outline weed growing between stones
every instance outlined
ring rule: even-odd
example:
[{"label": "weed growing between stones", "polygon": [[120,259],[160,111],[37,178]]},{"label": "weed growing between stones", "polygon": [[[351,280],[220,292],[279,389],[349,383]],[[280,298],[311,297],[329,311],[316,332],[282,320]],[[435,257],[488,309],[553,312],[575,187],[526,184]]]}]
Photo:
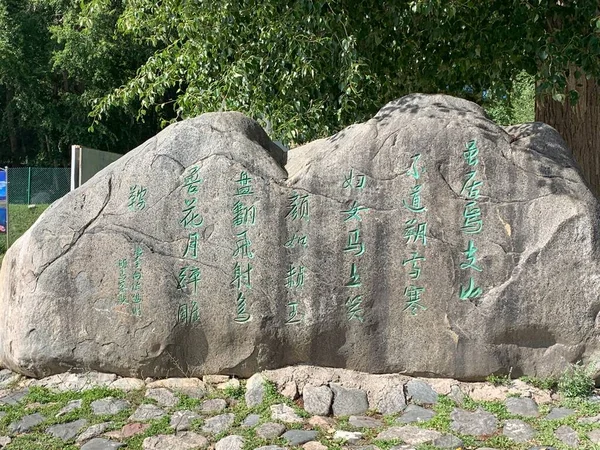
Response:
[{"label": "weed growing between stones", "polygon": [[546,390],[556,391],[558,384],[558,379],[552,377],[544,378],[526,376],[522,376],[520,380],[533,386],[539,389]]},{"label": "weed growing between stones", "polygon": [[562,375],[558,381],[557,386],[558,391],[568,398],[585,397],[592,394],[595,386],[595,383],[592,374],[595,369],[595,365],[584,366],[582,363],[575,364]]},{"label": "weed growing between stones", "polygon": [[495,386],[505,386],[510,385],[511,381],[510,376],[508,375],[488,375],[490,376],[486,377],[486,381],[494,385]]}]

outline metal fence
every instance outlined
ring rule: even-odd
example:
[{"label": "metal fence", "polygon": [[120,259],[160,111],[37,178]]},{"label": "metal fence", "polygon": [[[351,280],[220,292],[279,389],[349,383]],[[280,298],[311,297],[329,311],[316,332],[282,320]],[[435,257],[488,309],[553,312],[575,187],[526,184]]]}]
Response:
[{"label": "metal fence", "polygon": [[8,192],[8,200],[10,204],[49,204],[60,198],[69,192],[70,188],[70,168],[52,168],[30,167],[24,167],[22,168],[8,168],[7,172]]}]

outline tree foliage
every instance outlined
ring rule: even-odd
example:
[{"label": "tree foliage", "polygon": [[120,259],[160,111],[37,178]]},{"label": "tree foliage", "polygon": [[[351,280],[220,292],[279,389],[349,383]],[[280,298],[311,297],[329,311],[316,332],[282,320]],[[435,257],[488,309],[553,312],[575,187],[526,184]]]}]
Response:
[{"label": "tree foliage", "polygon": [[[35,129],[40,143],[49,135],[54,146],[77,137],[86,145],[124,149],[154,130],[155,126],[210,111],[238,110],[260,121],[274,138],[293,144],[328,135],[349,124],[369,118],[386,102],[412,92],[442,92],[464,97],[506,112],[503,121],[520,120],[518,102],[531,97],[514,94],[522,91],[524,77],[534,77],[538,95],[549,93],[563,100],[568,72],[577,68],[577,76],[598,77],[600,73],[600,17],[597,0],[415,0],[300,0],[292,2],[277,0],[225,0],[221,2],[197,0],[0,0],[0,47],[9,49],[0,58],[0,85],[9,85],[8,79],[19,79],[34,101],[0,104],[5,114],[14,110],[24,126],[44,119],[48,126]],[[30,28],[40,27],[39,43],[19,37]],[[34,72],[25,64],[12,64],[8,60],[26,61],[33,45]],[[90,119],[84,116],[91,112],[94,133],[89,132]],[[3,76],[6,68],[19,74]]]},{"label": "tree foliage", "polygon": [[154,53],[125,84],[95,105],[93,114],[100,120],[116,106],[126,106],[139,99],[141,117],[153,109],[159,112],[172,107],[178,119],[214,110],[239,110],[260,120],[280,139],[289,142],[301,142],[329,134],[347,124],[366,119],[386,102],[409,92],[445,92],[484,102],[484,91],[496,99],[507,98],[513,83],[523,72],[537,77],[539,92],[552,92],[558,99],[563,93],[569,68],[575,65],[588,77],[600,74],[600,19],[596,1],[517,0],[467,1],[420,0],[411,2],[326,0],[305,0],[296,2],[232,0],[220,2],[173,0],[131,0],[126,3],[118,22],[118,32],[154,49]]}]

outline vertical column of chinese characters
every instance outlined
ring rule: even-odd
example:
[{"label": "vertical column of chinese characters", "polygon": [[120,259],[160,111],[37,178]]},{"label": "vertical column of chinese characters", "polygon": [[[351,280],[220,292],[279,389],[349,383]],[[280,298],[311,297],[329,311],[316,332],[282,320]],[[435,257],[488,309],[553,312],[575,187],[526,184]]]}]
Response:
[{"label": "vertical column of chinese characters", "polygon": [[246,171],[242,171],[239,176],[235,181],[237,186],[234,196],[235,202],[232,209],[233,215],[232,222],[234,233],[236,239],[233,257],[239,259],[235,263],[233,271],[233,279],[231,283],[237,290],[236,309],[234,321],[237,323],[246,323],[252,318],[248,311],[247,298],[246,296],[252,287],[251,273],[253,269],[251,261],[255,256],[251,248],[252,243],[248,234],[248,227],[255,225],[256,219],[256,207],[251,204],[253,201],[252,178],[249,177]]},{"label": "vertical column of chinese characters", "polygon": [[414,180],[414,184],[409,195],[409,200],[403,199],[402,202],[403,207],[418,217],[406,220],[404,224],[404,235],[407,245],[414,244],[410,249],[410,256],[402,261],[402,265],[409,269],[408,275],[411,281],[409,285],[405,287],[404,294],[406,300],[403,311],[408,311],[411,315],[416,315],[418,311],[427,309],[421,302],[425,287],[419,285],[419,279],[421,275],[422,263],[426,260],[423,251],[427,243],[427,221],[421,221],[419,216],[428,211],[422,202],[421,193],[423,187],[422,180],[422,176],[425,170],[419,167],[419,162],[421,158],[421,154],[412,155],[412,163],[406,173],[408,177]]},{"label": "vertical column of chinese characters", "polygon": [[[369,209],[362,206],[354,199],[349,209],[341,211],[344,216],[343,222],[353,225],[348,232],[346,244],[343,250],[344,253],[351,254],[354,258],[349,267],[349,279],[344,285],[350,291],[345,301],[346,315],[348,321],[354,320],[360,322],[364,322],[364,309],[362,305],[364,297],[360,290],[362,285],[359,266],[360,257],[365,253],[365,246],[361,237],[361,226],[362,219],[360,213]],[[344,175],[342,186],[345,189],[350,190],[353,194],[356,190],[362,191],[366,184],[366,175],[355,173],[352,168],[349,173]]]},{"label": "vertical column of chinese characters", "polygon": [[[126,258],[118,260],[119,273],[118,286],[118,305],[131,305],[131,313],[135,316],[141,316],[141,280],[142,276],[141,265],[141,257],[143,253],[141,246],[135,244],[134,251],[134,271],[132,277],[132,282],[130,290],[132,291],[131,304],[128,298],[127,277],[128,260]],[[147,188],[140,185],[130,185],[127,205],[128,211],[136,213],[145,210],[146,206],[146,202]]]},{"label": "vertical column of chinese characters", "polygon": [[131,309],[133,315],[136,316],[141,317],[141,310],[142,298],[141,293],[142,271],[142,262],[143,250],[140,245],[135,245],[134,250],[134,267],[132,288]]},{"label": "vertical column of chinese characters", "polygon": [[127,296],[127,271],[128,261],[125,257],[125,259],[119,259],[118,262],[119,273],[118,280],[118,295],[117,297],[119,305],[125,305],[129,304]]},{"label": "vertical column of chinese characters", "polygon": [[[309,222],[309,201],[308,194],[300,194],[294,191],[289,197],[288,211],[285,218],[296,224],[300,223],[293,236],[288,239],[284,245],[286,248],[291,249],[298,247],[307,248],[308,244],[308,236],[300,230],[302,221]],[[297,301],[293,298],[292,291],[299,290],[304,286],[305,278],[305,267],[300,264],[297,266],[290,264],[286,273],[285,285],[288,290],[287,317],[285,324],[295,324],[300,323],[305,314],[299,312],[299,306]]]},{"label": "vertical column of chinese characters", "polygon": [[[183,254],[183,258],[189,260],[198,260],[198,245],[200,237],[199,229],[202,227],[204,221],[202,215],[197,211],[198,205],[198,199],[199,187],[203,180],[199,174],[199,167],[195,166],[191,166],[184,177],[184,182],[182,188],[186,191],[187,198],[184,198],[184,203],[179,222],[186,234],[186,246]],[[198,289],[198,285],[201,280],[201,270],[197,265],[186,263],[187,264],[179,269],[177,289],[186,293],[193,298],[197,297]],[[187,325],[195,323],[199,320],[199,302],[195,299],[190,302],[186,301],[178,305],[177,318],[177,323]]]},{"label": "vertical column of chinese characters", "polygon": [[[459,195],[465,195],[468,200],[463,211],[463,223],[461,227],[462,233],[468,238],[467,247],[462,253],[465,255],[465,259],[460,264],[460,269],[478,272],[482,272],[482,268],[477,265],[477,248],[472,238],[475,235],[481,233],[483,226],[481,211],[477,201],[480,197],[480,188],[484,183],[477,179],[477,167],[479,163],[479,150],[476,144],[476,140],[472,140],[466,144],[463,153],[463,158],[467,165],[463,185]],[[466,300],[478,298],[482,295],[482,289],[476,284],[472,275],[473,272],[469,272],[469,279],[467,285],[460,285],[459,296],[460,300]]]}]

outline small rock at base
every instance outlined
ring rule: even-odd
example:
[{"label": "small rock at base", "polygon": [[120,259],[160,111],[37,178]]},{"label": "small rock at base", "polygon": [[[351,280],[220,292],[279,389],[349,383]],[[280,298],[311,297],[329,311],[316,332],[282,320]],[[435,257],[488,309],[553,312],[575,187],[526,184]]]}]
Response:
[{"label": "small rock at base", "polygon": [[317,437],[318,433],[316,431],[298,430],[289,430],[283,434],[282,437],[284,439],[292,446],[296,446],[301,445],[313,440]]},{"label": "small rock at base", "polygon": [[0,437],[0,448],[4,448],[5,447],[12,442],[12,439],[8,436],[4,436]]},{"label": "small rock at base", "polygon": [[327,446],[324,445],[317,441],[311,441],[302,445],[303,450],[327,450]]},{"label": "small rock at base", "polygon": [[112,426],[112,422],[105,422],[99,424],[93,425],[88,428],[84,431],[77,437],[76,442],[80,444],[83,442],[96,437],[104,433],[106,429]]},{"label": "small rock at base", "polygon": [[223,411],[227,406],[227,402],[223,399],[210,399],[212,400],[207,400],[203,402],[200,408],[202,413],[208,413],[206,414],[215,413],[219,413]]},{"label": "small rock at base", "polygon": [[215,445],[215,450],[242,450],[244,445],[244,437],[237,435],[230,435],[218,441]]},{"label": "small rock at base", "polygon": [[494,415],[479,408],[474,412],[468,411],[456,408],[450,414],[451,421],[451,429],[459,433],[474,436],[484,436],[496,433],[498,420]]},{"label": "small rock at base", "polygon": [[141,421],[145,421],[162,418],[166,414],[165,411],[155,405],[149,404],[141,404],[136,410],[128,419],[128,421],[136,422]]},{"label": "small rock at base", "polygon": [[433,446],[443,449],[450,449],[454,450],[463,446],[463,441],[459,438],[450,434],[446,434],[436,439],[432,442]]},{"label": "small rock at base", "polygon": [[113,382],[110,386],[111,389],[116,389],[121,390],[127,392],[144,389],[145,385],[144,381],[139,379],[133,378],[119,378]]},{"label": "small rock at base", "polygon": [[557,407],[552,409],[548,415],[543,419],[548,420],[557,420],[565,418],[570,416],[576,413],[576,411],[572,409],[561,407]]},{"label": "small rock at base", "polygon": [[596,429],[591,431],[587,434],[587,435],[591,442],[595,444],[600,444],[600,429]]},{"label": "small rock at base", "polygon": [[579,442],[578,433],[572,428],[563,424],[562,426],[555,430],[554,436],[568,446],[576,448],[579,446]]},{"label": "small rock at base", "polygon": [[298,396],[298,390],[296,382],[292,381],[286,382],[280,391],[281,395],[292,400],[295,400]]},{"label": "small rock at base", "polygon": [[265,391],[265,387],[266,379],[260,374],[259,373],[252,375],[248,380],[246,384],[245,400],[247,407],[252,408],[261,404],[264,398]]},{"label": "small rock at base", "polygon": [[359,432],[353,432],[341,430],[337,430],[334,434],[333,438],[341,440],[348,443],[353,444],[359,441],[363,438],[363,434]]},{"label": "small rock at base", "polygon": [[235,419],[235,415],[231,413],[216,416],[208,419],[204,422],[204,426],[202,427],[202,431],[206,433],[217,434],[225,431],[230,428],[233,424]]},{"label": "small rock at base", "polygon": [[232,390],[240,388],[241,384],[239,380],[235,378],[233,378],[225,382],[219,384],[215,387],[219,390],[223,390],[232,389]]},{"label": "small rock at base", "polygon": [[378,428],[383,426],[383,422],[380,420],[372,417],[366,416],[349,416],[349,424],[356,428]]},{"label": "small rock at base", "polygon": [[256,428],[256,433],[258,437],[265,439],[273,439],[278,437],[282,435],[286,431],[286,427],[280,423],[272,422],[268,422],[263,424],[262,424]]},{"label": "small rock at base", "polygon": [[335,426],[336,422],[333,418],[318,416],[313,416],[308,420],[308,424],[314,427],[318,427],[323,429],[328,432],[332,432],[335,431],[333,427]]},{"label": "small rock at base", "polygon": [[269,446],[265,446],[259,447],[253,450],[288,450],[287,447],[282,447],[275,445],[267,445]]},{"label": "small rock at base", "polygon": [[90,406],[92,410],[94,415],[113,415],[117,414],[126,409],[130,407],[130,403],[128,401],[111,397],[107,397],[102,399],[96,400],[91,403]]},{"label": "small rock at base", "polygon": [[34,413],[23,417],[19,420],[12,423],[8,426],[9,432],[17,434],[24,433],[28,431],[32,428],[44,422],[45,418],[39,413]]},{"label": "small rock at base", "polygon": [[209,384],[219,384],[226,383],[230,380],[228,375],[204,375],[202,379],[203,382]]},{"label": "small rock at base", "polygon": [[534,438],[536,433],[534,429],[528,424],[520,420],[516,419],[510,419],[506,420],[504,424],[503,435],[514,441],[518,443],[524,443]]},{"label": "small rock at base", "polygon": [[165,388],[153,388],[146,391],[145,397],[155,400],[159,406],[168,407],[173,407],[179,403],[179,398],[169,390]]},{"label": "small rock at base", "polygon": [[376,409],[379,413],[384,415],[393,414],[403,411],[407,406],[404,392],[403,385],[397,385],[389,387],[383,391],[381,397],[377,403]]},{"label": "small rock at base", "polygon": [[208,441],[204,436],[191,432],[183,432],[176,435],[158,435],[145,438],[142,444],[142,450],[195,450],[200,448],[204,448],[208,446]]},{"label": "small rock at base", "polygon": [[82,428],[84,428],[87,424],[87,420],[83,419],[78,420],[62,424],[53,425],[46,429],[46,433],[64,441],[67,441],[75,438]]},{"label": "small rock at base", "polygon": [[431,419],[435,416],[435,412],[431,410],[415,405],[409,405],[405,410],[403,414],[395,421],[398,423],[405,423],[405,424],[417,422],[423,422],[427,421]]},{"label": "small rock at base", "polygon": [[200,418],[200,416],[194,412],[189,410],[181,410],[173,413],[170,420],[170,426],[176,430],[176,432],[183,431],[187,431],[190,426],[192,421]]},{"label": "small rock at base", "polygon": [[303,396],[304,408],[308,413],[312,415],[326,416],[330,413],[333,397],[333,392],[328,386],[314,386],[306,385],[303,390]]},{"label": "small rock at base", "polygon": [[505,404],[508,411],[512,414],[519,415],[527,417],[539,417],[539,411],[537,403],[533,399],[529,398],[522,398],[512,397],[505,400]]},{"label": "small rock at base", "polygon": [[409,381],[406,385],[406,390],[408,399],[413,403],[418,405],[431,404],[436,404],[438,401],[438,395],[429,384],[421,380],[415,379]]},{"label": "small rock at base", "polygon": [[442,434],[436,431],[423,429],[412,425],[408,425],[401,427],[392,427],[378,434],[376,439],[383,440],[399,439],[410,445],[416,445],[430,443],[442,436]]},{"label": "small rock at base", "polygon": [[260,421],[260,416],[256,414],[249,414],[244,420],[241,425],[242,427],[247,428],[251,428],[257,425]]},{"label": "small rock at base", "polygon": [[82,399],[77,399],[79,400],[74,400],[67,403],[67,405],[60,410],[55,416],[57,418],[68,413],[77,409],[81,409],[83,401]]},{"label": "small rock at base", "polygon": [[101,438],[94,438],[81,446],[80,450],[107,450],[118,449],[124,446],[125,444]]},{"label": "small rock at base", "polygon": [[363,414],[368,410],[369,406],[366,392],[360,389],[347,389],[341,386],[332,383],[331,386],[334,396],[332,407],[334,416],[340,416],[359,415]]},{"label": "small rock at base", "polygon": [[270,406],[272,420],[279,420],[286,423],[301,423],[305,421],[294,411],[294,409],[284,404],[278,404]]},{"label": "small rock at base", "polygon": [[146,431],[150,426],[150,424],[138,423],[130,423],[125,425],[124,425],[120,432],[121,439],[127,439],[134,436],[142,433]]}]

